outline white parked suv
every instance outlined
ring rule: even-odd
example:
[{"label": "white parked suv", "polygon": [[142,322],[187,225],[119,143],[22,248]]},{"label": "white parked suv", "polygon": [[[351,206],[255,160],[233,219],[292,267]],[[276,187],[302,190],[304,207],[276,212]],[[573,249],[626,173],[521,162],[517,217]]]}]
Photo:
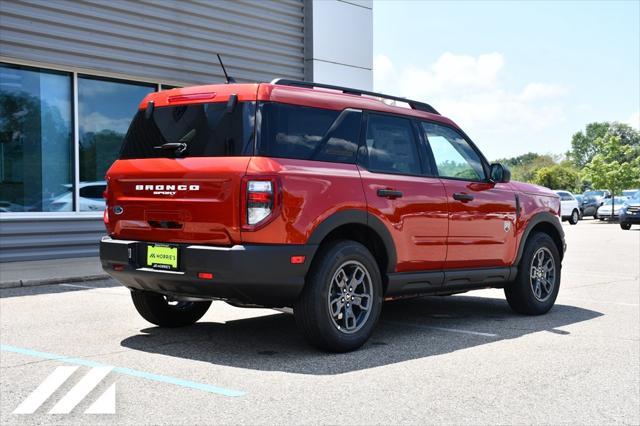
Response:
[{"label": "white parked suv", "polygon": [[569,221],[570,224],[573,225],[577,224],[580,218],[580,212],[579,203],[573,194],[568,191],[560,190],[554,192],[560,196],[561,206],[561,216],[563,221]]}]

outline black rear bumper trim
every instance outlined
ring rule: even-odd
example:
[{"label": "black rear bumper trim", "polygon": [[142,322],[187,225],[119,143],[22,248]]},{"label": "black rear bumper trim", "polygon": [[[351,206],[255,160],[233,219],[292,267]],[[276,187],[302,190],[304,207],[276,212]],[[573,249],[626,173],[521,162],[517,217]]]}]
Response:
[{"label": "black rear bumper trim", "polygon": [[[305,277],[317,248],[317,245],[237,245],[230,247],[221,247],[185,244],[173,244],[179,248],[178,264],[180,271],[168,271],[156,270],[145,265],[146,249],[151,242],[120,240],[104,237],[100,244],[100,256],[103,270],[128,288],[156,292],[172,296],[230,300],[242,303],[274,307],[291,306],[298,297],[304,285]],[[301,264],[291,264],[291,256],[305,256],[305,262]],[[213,273],[213,279],[198,279],[199,272]],[[116,265],[123,270],[114,270]]]}]

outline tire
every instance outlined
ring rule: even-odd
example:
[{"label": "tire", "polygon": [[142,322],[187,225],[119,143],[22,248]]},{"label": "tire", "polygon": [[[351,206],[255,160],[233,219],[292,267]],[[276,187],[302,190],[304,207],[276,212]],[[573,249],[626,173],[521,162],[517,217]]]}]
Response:
[{"label": "tire", "polygon": [[131,294],[134,305],[139,314],[146,320],[151,323],[163,327],[180,327],[194,324],[205,314],[211,305],[211,301],[193,302],[171,302],[166,296],[156,293],[136,290],[132,290]]},{"label": "tire", "polygon": [[603,220],[602,218],[598,218],[600,217],[596,214],[598,213],[594,213],[593,216],[594,220],[597,219]]},{"label": "tire", "polygon": [[630,230],[631,228],[631,224],[627,223],[620,223],[620,225],[621,229],[626,230]]},{"label": "tire", "polygon": [[[308,274],[304,289],[294,308],[294,316],[299,328],[307,341],[312,345],[320,349],[333,352],[345,352],[357,349],[368,340],[379,318],[382,304],[382,281],[379,268],[375,260],[367,248],[358,242],[341,240],[320,249]],[[351,287],[354,278],[361,282]]]},{"label": "tire", "polygon": [[575,225],[578,223],[579,219],[579,214],[578,210],[574,209],[572,212],[571,216],[569,218],[569,222],[571,225]]},{"label": "tire", "polygon": [[[561,267],[559,252],[554,242],[547,233],[535,233],[528,239],[519,265],[516,279],[504,289],[506,298],[511,308],[518,313],[528,315],[540,315],[549,311],[555,302],[560,287]],[[542,260],[543,269],[538,276],[540,260]],[[554,267],[552,272],[547,270],[550,265]],[[540,252],[544,253],[542,259],[540,257]],[[549,265],[549,259],[554,261]]]}]

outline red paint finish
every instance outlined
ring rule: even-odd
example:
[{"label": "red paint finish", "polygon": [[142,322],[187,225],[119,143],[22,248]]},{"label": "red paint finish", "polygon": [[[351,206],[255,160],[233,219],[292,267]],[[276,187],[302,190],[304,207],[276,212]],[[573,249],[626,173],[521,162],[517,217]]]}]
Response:
[{"label": "red paint finish", "polygon": [[[439,178],[434,178],[375,173],[360,168],[363,186],[367,202],[368,212],[382,220],[393,238],[397,254],[396,272],[404,272],[437,269],[442,269],[446,258],[447,219],[447,201],[444,188]],[[386,198],[378,195],[380,188],[403,192],[401,198]]]},{"label": "red paint finish", "polygon": [[[508,266],[513,263],[527,223],[538,212],[558,213],[559,199],[552,191],[532,185],[515,182],[507,184],[484,183],[428,177],[373,173],[352,164],[260,157],[193,157],[174,159],[163,158],[115,161],[107,174],[105,225],[109,234],[116,239],[230,246],[236,244],[307,244],[311,235],[324,220],[343,210],[359,210],[368,212],[382,221],[392,238],[398,262],[392,268],[395,272]],[[398,114],[434,121],[457,127],[451,120],[435,114],[387,105],[375,99],[327,90],[257,84],[231,84],[202,86],[169,90],[148,95],[139,105],[145,109],[149,101],[160,107],[169,105],[227,101],[232,94],[240,101],[269,101],[338,110],[349,108]],[[247,199],[246,181],[266,179],[274,183],[273,213],[257,226],[248,226],[246,222]],[[379,189],[401,191],[402,197],[379,196]],[[456,193],[471,195],[474,199],[464,202],[453,198]],[[252,202],[268,202],[266,194],[253,194]],[[521,214],[516,218],[516,193],[520,198]],[[304,256],[293,256],[290,263],[306,262]]]},{"label": "red paint finish", "polygon": [[[516,207],[514,190],[507,184],[499,184],[446,179],[442,179],[447,195],[449,214],[449,230],[447,240],[448,249],[445,268],[470,268],[507,266],[512,263],[516,252]],[[455,193],[465,194],[473,197],[472,201],[462,201],[452,198]]]},{"label": "red paint finish", "polygon": [[356,165],[276,158],[252,157],[247,170],[247,177],[269,174],[277,175],[281,186],[280,197],[280,212],[267,227],[251,232],[242,232],[242,241],[247,243],[296,244],[306,244],[312,233],[322,221],[339,211],[349,209],[366,210],[366,202],[360,181],[360,175]]},{"label": "red paint finish", "polygon": [[[148,241],[180,242],[225,245],[240,243],[240,183],[249,162],[250,157],[192,157],[180,159],[163,158],[116,161],[108,171],[108,192],[109,222],[107,226],[108,232],[113,238]],[[122,208],[122,214],[116,215],[113,209],[116,205]]]}]

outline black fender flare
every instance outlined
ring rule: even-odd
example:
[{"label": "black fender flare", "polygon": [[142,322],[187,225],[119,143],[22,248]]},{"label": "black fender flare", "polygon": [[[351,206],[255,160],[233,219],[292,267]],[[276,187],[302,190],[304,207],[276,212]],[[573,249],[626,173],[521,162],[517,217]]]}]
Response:
[{"label": "black fender flare", "polygon": [[397,255],[393,239],[390,233],[382,221],[372,214],[366,211],[357,209],[340,210],[325,219],[315,228],[308,240],[307,244],[319,245],[330,232],[343,225],[355,224],[364,225],[372,229],[381,238],[387,254],[387,272],[394,272],[397,260]]},{"label": "black fender flare", "polygon": [[534,227],[542,223],[547,223],[553,226],[557,232],[561,242],[560,253],[561,257],[563,257],[566,245],[564,238],[564,231],[558,216],[546,211],[537,213],[530,218],[524,231],[517,250],[517,254],[513,266],[518,266],[519,263],[523,254],[524,249],[527,240]]}]

